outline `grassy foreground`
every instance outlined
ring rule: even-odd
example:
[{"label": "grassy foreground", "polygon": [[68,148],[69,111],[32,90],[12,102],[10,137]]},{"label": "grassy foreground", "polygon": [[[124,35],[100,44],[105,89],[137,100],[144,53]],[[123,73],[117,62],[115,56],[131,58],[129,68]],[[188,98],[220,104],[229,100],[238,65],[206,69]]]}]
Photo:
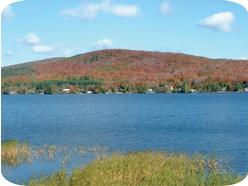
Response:
[{"label": "grassy foreground", "polygon": [[110,186],[143,185],[141,186],[152,185],[156,186],[165,185],[169,186],[172,185],[184,186],[205,185],[209,186],[212,185],[229,185],[241,181],[242,177],[222,171],[218,163],[215,159],[207,159],[201,156],[196,156],[190,157],[186,155],[169,154],[162,152],[157,153],[153,152],[139,152],[137,153],[130,153],[125,155],[117,154],[111,156],[98,159],[94,161],[84,168],[80,168],[74,169],[71,175],[67,175],[66,171],[61,171],[48,177],[35,178],[30,180],[27,184],[31,186],[82,186],[86,185],[99,186]]},{"label": "grassy foreground", "polygon": [[3,141],[1,144],[1,159],[3,164],[5,164],[13,166],[19,165],[21,163],[25,161],[29,161],[29,160],[31,156],[31,151],[28,144],[26,143],[21,143],[15,140],[10,140],[6,141]]}]

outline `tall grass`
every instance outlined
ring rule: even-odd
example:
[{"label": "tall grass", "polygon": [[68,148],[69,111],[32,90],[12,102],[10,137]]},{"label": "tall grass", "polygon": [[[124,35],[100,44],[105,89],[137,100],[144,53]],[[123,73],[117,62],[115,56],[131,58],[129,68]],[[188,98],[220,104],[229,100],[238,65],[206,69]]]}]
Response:
[{"label": "tall grass", "polygon": [[157,186],[164,185],[168,186],[172,185],[185,186],[191,186],[198,185],[202,186],[221,185],[226,185],[235,183],[240,181],[242,177],[221,170],[220,166],[217,160],[200,156],[201,155],[190,157],[183,154],[170,154],[162,152],[157,153],[153,152],[140,152],[136,153],[130,153],[125,155],[117,154],[111,156],[98,159],[94,161],[84,168],[75,168],[70,176],[64,170],[48,177],[44,177],[31,179],[27,185],[34,186],[84,186],[88,185],[95,186],[134,186],[138,185],[145,186],[152,185]]},{"label": "tall grass", "polygon": [[98,156],[102,154],[106,154],[107,152],[107,148],[95,146],[86,148],[81,146],[77,146],[71,147],[52,145],[46,144],[40,147],[32,147],[32,148],[26,143],[22,143],[16,140],[8,140],[2,142],[2,147],[1,151],[2,163],[7,166],[16,166],[21,164],[22,163],[32,163],[32,161],[39,160],[53,161],[57,161],[60,159],[61,164],[64,165],[70,162],[71,158],[72,155],[83,156],[84,154],[91,153],[91,155]]},{"label": "tall grass", "polygon": [[15,166],[25,161],[30,161],[31,155],[31,151],[28,144],[26,143],[21,143],[15,140],[9,140],[7,141],[3,141],[1,144],[1,157],[2,163],[11,166]]}]

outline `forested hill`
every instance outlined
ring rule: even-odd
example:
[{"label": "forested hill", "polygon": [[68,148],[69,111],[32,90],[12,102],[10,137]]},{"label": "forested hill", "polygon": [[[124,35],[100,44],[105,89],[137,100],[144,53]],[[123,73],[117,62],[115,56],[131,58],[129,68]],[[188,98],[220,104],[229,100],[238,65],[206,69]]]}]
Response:
[{"label": "forested hill", "polygon": [[96,93],[109,91],[116,92],[144,92],[150,89],[157,92],[179,91],[186,92],[193,90],[202,91],[221,91],[225,90],[229,91],[240,91],[245,90],[248,86],[248,61],[242,60],[212,59],[183,54],[139,51],[113,49],[111,50],[104,50],[92,52],[67,58],[57,58],[38,61],[5,67],[2,68],[2,93],[8,93],[12,92],[23,93],[31,92],[36,93],[42,92],[47,93],[59,93],[64,89],[70,89],[70,93],[75,93],[91,91]]}]

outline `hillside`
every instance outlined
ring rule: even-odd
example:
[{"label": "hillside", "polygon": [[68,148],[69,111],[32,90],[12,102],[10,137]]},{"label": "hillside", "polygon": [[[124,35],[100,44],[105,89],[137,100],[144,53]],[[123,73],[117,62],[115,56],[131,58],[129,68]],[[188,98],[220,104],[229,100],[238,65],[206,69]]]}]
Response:
[{"label": "hillside", "polygon": [[211,59],[184,54],[138,51],[115,49],[110,50],[104,50],[87,53],[67,58],[57,58],[38,61],[5,67],[2,68],[2,93],[16,92],[20,93],[35,92],[56,93],[61,92],[63,88],[70,89],[71,92],[83,92],[91,90],[94,92],[118,91],[127,92],[143,92],[150,88],[152,88],[158,92],[164,92],[176,90],[187,92],[191,89],[195,89],[199,91],[244,90],[248,85],[248,60]]}]

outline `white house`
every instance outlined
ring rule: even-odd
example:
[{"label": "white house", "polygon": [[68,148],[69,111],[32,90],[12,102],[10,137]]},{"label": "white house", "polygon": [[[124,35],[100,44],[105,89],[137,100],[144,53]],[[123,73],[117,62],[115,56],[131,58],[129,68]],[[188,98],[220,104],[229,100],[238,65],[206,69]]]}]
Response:
[{"label": "white house", "polygon": [[196,93],[198,91],[194,89],[190,89],[191,94],[192,93]]},{"label": "white house", "polygon": [[154,93],[152,89],[148,89],[146,93],[150,94],[153,93]]},{"label": "white house", "polygon": [[116,92],[116,94],[123,94],[123,92]]},{"label": "white house", "polygon": [[62,92],[64,93],[68,93],[66,94],[70,93],[70,89],[63,89]]},{"label": "white house", "polygon": [[172,91],[174,90],[174,87],[172,85],[168,88]]},{"label": "white house", "polygon": [[34,89],[30,90],[29,91],[30,94],[34,94],[36,92],[33,90]]},{"label": "white house", "polygon": [[12,91],[10,91],[9,94],[14,95],[12,94],[16,94],[18,93],[14,90]]}]

